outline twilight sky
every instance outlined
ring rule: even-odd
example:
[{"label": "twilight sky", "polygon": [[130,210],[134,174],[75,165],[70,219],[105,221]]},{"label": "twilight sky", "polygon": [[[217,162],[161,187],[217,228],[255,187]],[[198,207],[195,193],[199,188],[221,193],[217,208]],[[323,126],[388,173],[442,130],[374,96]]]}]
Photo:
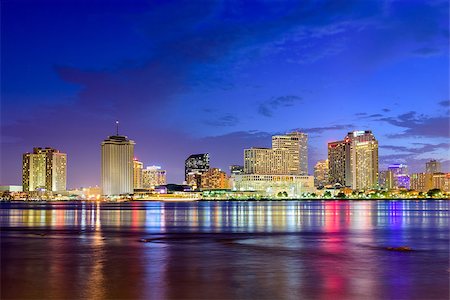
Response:
[{"label": "twilight sky", "polygon": [[168,182],[182,182],[185,158],[191,154],[209,152],[213,166],[228,170],[229,164],[243,164],[243,149],[252,146],[270,146],[270,136],[297,128],[309,133],[309,168],[312,173],[314,163],[327,156],[326,142],[342,139],[350,130],[372,130],[380,144],[380,171],[391,163],[408,163],[412,172],[423,171],[425,161],[431,158],[442,160],[445,172],[449,170],[449,1],[337,1],[174,1],[45,1],[3,0],[1,10],[1,184],[21,184],[21,155],[35,147],[54,147],[68,154],[68,188],[100,184],[100,142],[115,131],[114,120],[121,120],[121,133],[136,141],[135,154],[146,165],[157,164],[168,170]]}]

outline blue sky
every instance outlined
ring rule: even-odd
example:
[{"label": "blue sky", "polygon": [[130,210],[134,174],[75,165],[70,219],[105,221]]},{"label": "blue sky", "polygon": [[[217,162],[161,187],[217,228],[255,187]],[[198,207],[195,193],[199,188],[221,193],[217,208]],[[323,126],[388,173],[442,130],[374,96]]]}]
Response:
[{"label": "blue sky", "polygon": [[253,1],[246,2],[190,1],[7,1],[2,2],[1,104],[2,152],[1,184],[18,184],[21,180],[21,155],[37,146],[51,146],[69,154],[68,186],[72,187],[98,184],[100,180],[100,142],[114,131],[114,120],[120,119],[122,133],[136,141],[135,155],[147,165],[157,164],[167,169],[170,182],[182,182],[184,159],[192,153],[210,152],[213,166],[227,169],[229,165],[242,163],[243,148],[254,146],[270,146],[270,135],[299,128],[310,134],[310,171],[317,160],[326,158],[326,142],[344,138],[348,130],[371,129],[380,142],[381,170],[389,163],[407,163],[412,171],[423,171],[426,159],[440,159],[448,172],[449,121],[449,9],[447,1]]}]

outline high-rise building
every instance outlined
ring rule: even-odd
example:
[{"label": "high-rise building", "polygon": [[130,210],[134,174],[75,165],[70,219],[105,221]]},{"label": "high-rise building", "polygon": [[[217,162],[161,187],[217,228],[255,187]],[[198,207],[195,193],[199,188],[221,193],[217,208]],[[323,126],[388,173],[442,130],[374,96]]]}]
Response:
[{"label": "high-rise building", "polygon": [[185,161],[185,180],[187,184],[193,187],[193,189],[201,189],[201,175],[206,172],[210,169],[210,160],[209,153],[205,153],[203,154],[194,154],[189,156]]},{"label": "high-rise building", "polygon": [[211,168],[206,172],[201,175],[201,187],[203,190],[206,189],[228,189],[229,187],[229,182],[228,177],[226,173],[217,168]]},{"label": "high-rise building", "polygon": [[261,148],[252,148],[244,150],[244,174],[270,174],[275,175],[288,174],[292,175],[292,170],[294,155],[287,149],[279,148],[281,149]]},{"label": "high-rise building", "polygon": [[426,173],[430,174],[439,173],[441,172],[441,163],[439,161],[433,160],[429,160],[431,161],[426,162]]},{"label": "high-rise building", "polygon": [[287,149],[293,156],[290,162],[289,168],[289,172],[284,174],[301,175],[308,175],[308,149],[307,145],[308,141],[308,134],[296,131],[295,131],[282,135],[276,135],[272,137],[272,149],[276,150],[279,149]]},{"label": "high-rise building", "polygon": [[394,183],[393,174],[392,172],[388,170],[383,170],[385,171],[380,171],[379,176],[379,186],[381,189],[385,189],[389,190],[394,188]]},{"label": "high-rise building", "polygon": [[238,165],[231,165],[230,167],[230,171],[231,175],[237,175],[244,174],[244,166]]},{"label": "high-rise building", "polygon": [[329,172],[328,163],[328,159],[326,160],[322,160],[317,162],[314,168],[314,185],[317,187],[321,187],[325,186],[329,184],[328,177]]},{"label": "high-rise building", "polygon": [[428,192],[433,186],[433,175],[428,173],[412,173],[410,179],[410,188],[416,191],[421,192]]},{"label": "high-rise building", "polygon": [[66,154],[52,148],[34,148],[32,153],[27,153],[23,154],[22,179],[23,191],[35,191],[40,189],[57,192],[66,190],[67,157]]},{"label": "high-rise building", "polygon": [[160,166],[149,166],[144,169],[143,170],[142,174],[143,188],[147,189],[151,189],[155,187],[155,186],[164,185],[167,183],[166,176],[166,170],[162,170]]},{"label": "high-rise building", "polygon": [[330,184],[339,184],[356,189],[365,189],[376,188],[378,185],[378,143],[371,131],[354,131],[348,133],[344,140],[335,142],[328,143],[329,177]]},{"label": "high-rise building", "polygon": [[134,165],[133,161],[134,155],[134,148],[135,142],[127,138],[129,137],[118,135],[118,129],[116,135],[110,136],[101,143],[101,178],[103,194],[105,195],[109,195],[132,194],[134,185],[134,171],[133,173]]},{"label": "high-rise building", "polygon": [[407,165],[403,164],[392,164],[388,166],[388,170],[392,172],[393,178],[393,188],[397,189],[402,188],[409,189],[410,187],[410,178],[408,174],[408,169]]},{"label": "high-rise building", "polygon": [[137,158],[134,158],[133,161],[133,188],[136,189],[141,189],[142,187],[142,177],[143,163],[137,160]]}]

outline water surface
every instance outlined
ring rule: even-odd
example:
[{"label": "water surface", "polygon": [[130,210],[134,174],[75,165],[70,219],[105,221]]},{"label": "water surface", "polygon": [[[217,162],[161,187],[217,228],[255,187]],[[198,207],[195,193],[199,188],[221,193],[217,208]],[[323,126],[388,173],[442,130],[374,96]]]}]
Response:
[{"label": "water surface", "polygon": [[[1,299],[8,299],[228,299],[232,298],[247,299],[449,299],[449,201],[262,201],[248,202],[204,201],[184,203],[138,202],[120,203],[1,203]],[[387,247],[411,246],[412,252],[388,251]]]}]

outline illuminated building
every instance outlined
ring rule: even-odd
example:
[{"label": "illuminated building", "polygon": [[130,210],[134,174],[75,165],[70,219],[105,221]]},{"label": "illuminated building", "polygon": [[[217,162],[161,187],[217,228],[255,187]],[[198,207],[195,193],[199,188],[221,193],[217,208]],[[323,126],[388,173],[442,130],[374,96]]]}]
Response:
[{"label": "illuminated building", "polygon": [[230,173],[233,174],[237,175],[244,174],[244,166],[236,165],[231,165],[230,168]]},{"label": "illuminated building", "polygon": [[143,163],[139,161],[135,158],[133,161],[133,189],[141,189],[142,187],[142,177]]},{"label": "illuminated building", "polygon": [[322,187],[328,184],[328,174],[329,170],[328,165],[328,159],[326,160],[322,160],[317,162],[314,168],[314,185],[317,187]]},{"label": "illuminated building", "polygon": [[286,174],[295,175],[292,172],[293,159],[294,157],[291,152],[287,149],[256,148],[244,149],[244,174],[264,174],[281,175]]},{"label": "illuminated building", "polygon": [[379,187],[382,189],[386,189],[388,190],[393,189],[394,185],[393,173],[391,171],[387,170],[383,171],[382,170],[379,174]]},{"label": "illuminated building", "polygon": [[128,139],[128,137],[119,135],[117,130],[116,135],[110,136],[101,143],[101,178],[103,194],[105,195],[109,195],[132,194],[134,184],[133,179],[133,175],[134,141]]},{"label": "illuminated building", "polygon": [[433,175],[428,173],[415,173],[411,175],[410,180],[410,188],[416,191],[421,192],[428,192],[431,188],[432,190],[433,182]]},{"label": "illuminated building", "polygon": [[433,160],[428,161],[430,162],[426,162],[426,170],[425,172],[429,174],[440,173],[441,171],[441,163],[439,161]]},{"label": "illuminated building", "polygon": [[201,188],[201,175],[206,172],[210,169],[210,161],[209,152],[204,154],[198,154],[190,155],[185,161],[185,180],[188,185],[192,186],[194,190]]},{"label": "illuminated building", "polygon": [[292,158],[289,162],[289,172],[284,174],[301,175],[308,175],[308,149],[307,145],[308,139],[308,134],[295,131],[284,135],[276,135],[272,137],[272,149],[276,150],[279,149],[286,149],[292,154]]},{"label": "illuminated building", "polygon": [[250,174],[244,174],[242,175],[232,175],[232,190],[245,192],[246,191],[254,191],[259,193],[263,196],[267,196],[271,197],[283,194],[293,198],[301,197],[303,193],[311,192],[315,192],[314,183],[314,176],[284,175],[272,175]]},{"label": "illuminated building", "polygon": [[432,174],[432,188],[435,189],[439,189],[444,192],[450,192],[450,173],[436,173]]},{"label": "illuminated building", "polygon": [[329,177],[330,184],[338,184],[349,187],[353,189],[369,189],[378,187],[378,143],[371,131],[354,131],[348,133],[344,140],[335,142],[328,143]]},{"label": "illuminated building", "polygon": [[150,189],[156,187],[154,186],[165,185],[166,183],[166,170],[162,170],[160,166],[149,166],[142,170],[142,180],[143,184],[142,187],[146,189]]},{"label": "illuminated building", "polygon": [[229,182],[228,177],[226,173],[217,168],[211,168],[206,172],[201,175],[201,188],[204,189],[228,189],[229,187]]},{"label": "illuminated building", "polygon": [[392,172],[393,176],[393,188],[396,189],[402,188],[409,189],[410,187],[410,178],[408,174],[408,169],[407,165],[403,164],[392,164],[388,166],[388,170]]},{"label": "illuminated building", "polygon": [[22,181],[23,191],[33,191],[42,190],[58,192],[66,190],[67,157],[66,154],[52,148],[34,148],[32,153],[27,153],[23,154],[22,177]]}]

